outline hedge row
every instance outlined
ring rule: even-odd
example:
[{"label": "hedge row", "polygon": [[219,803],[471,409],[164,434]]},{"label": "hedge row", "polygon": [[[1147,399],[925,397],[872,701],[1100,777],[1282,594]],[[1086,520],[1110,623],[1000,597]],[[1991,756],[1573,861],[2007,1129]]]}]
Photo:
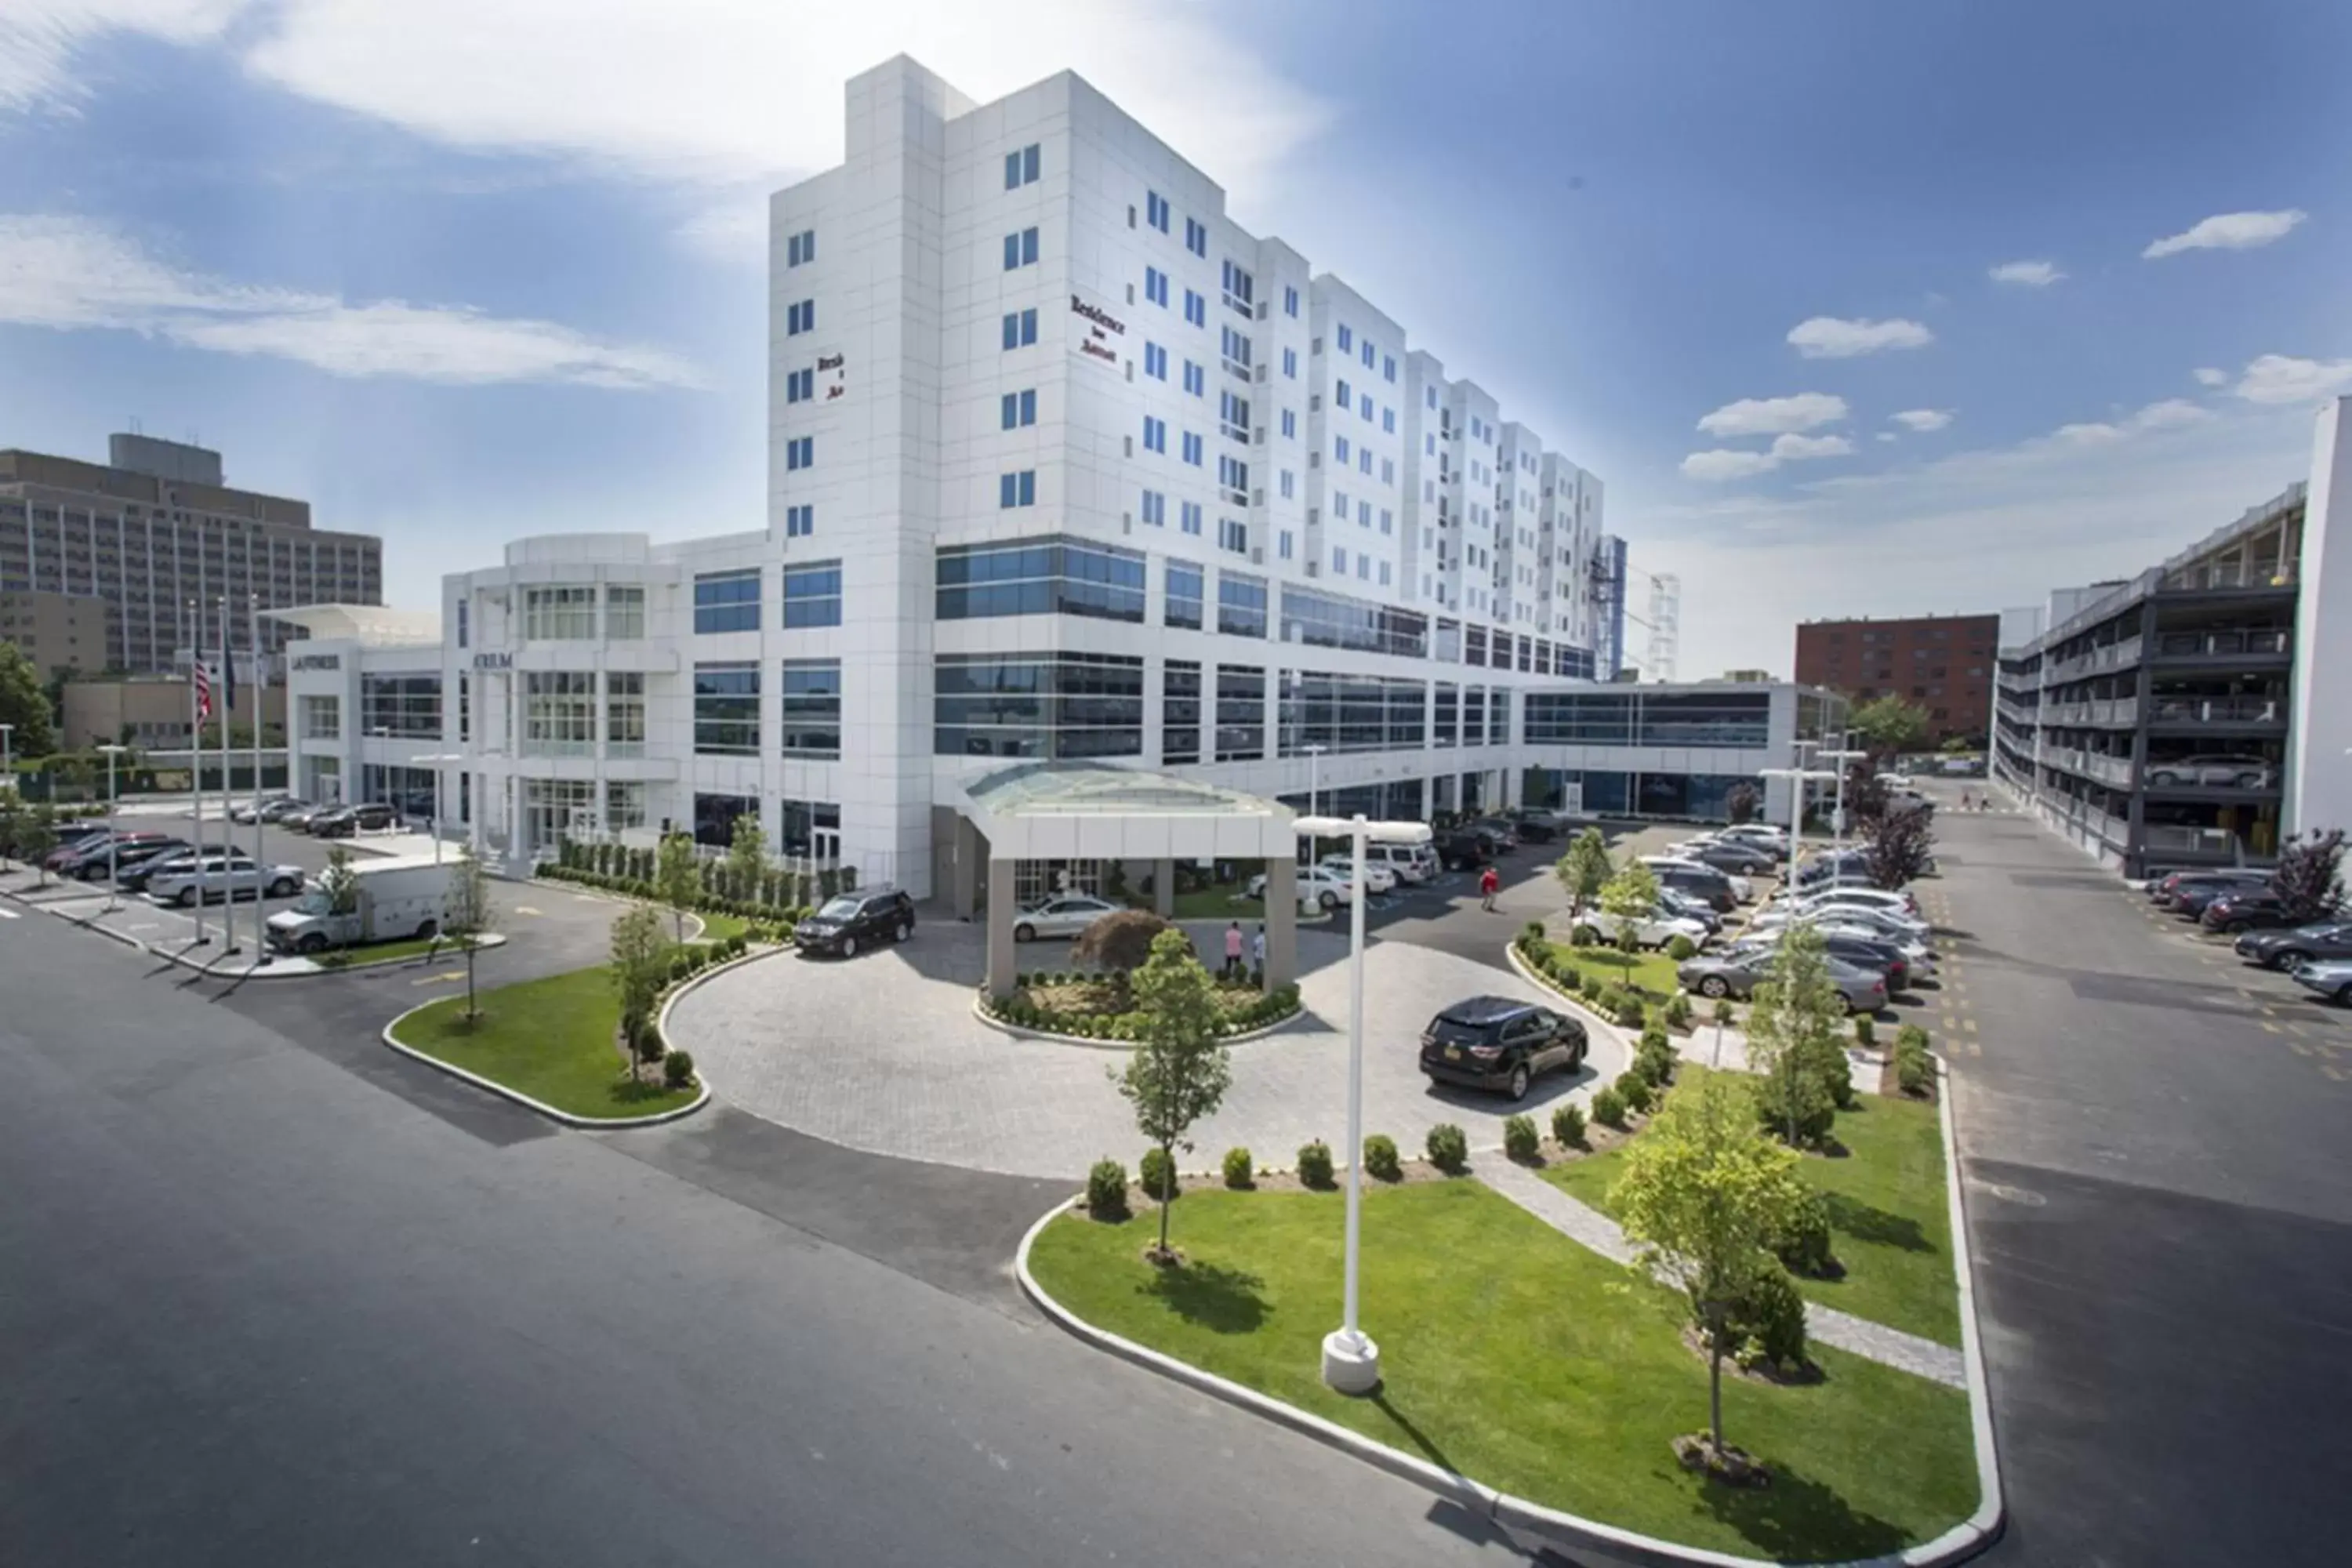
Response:
[{"label": "hedge row", "polygon": [[[814,913],[812,905],[782,906],[736,900],[705,892],[691,901],[688,908],[702,912],[721,913],[768,925],[782,931],[773,941],[789,940],[793,927]],[[538,872],[540,878],[584,886],[656,904],[663,904],[657,887],[650,881],[573,868],[557,863],[541,867]]]},{"label": "hedge row", "polygon": [[[1076,1014],[1044,1007],[1027,999],[1025,991],[1017,991],[1012,998],[999,1000],[982,992],[982,1007],[989,1017],[1014,1026],[1092,1039],[1131,1041],[1140,1038],[1142,1016],[1139,1011],[1115,1015]],[[1280,1021],[1296,1014],[1301,1005],[1297,986],[1286,985],[1256,999],[1250,1005],[1228,1016],[1219,1027],[1222,1037],[1243,1034]],[[1024,984],[1050,978],[1044,975],[1024,976]],[[1093,980],[1101,977],[1088,974],[1070,978]]]}]

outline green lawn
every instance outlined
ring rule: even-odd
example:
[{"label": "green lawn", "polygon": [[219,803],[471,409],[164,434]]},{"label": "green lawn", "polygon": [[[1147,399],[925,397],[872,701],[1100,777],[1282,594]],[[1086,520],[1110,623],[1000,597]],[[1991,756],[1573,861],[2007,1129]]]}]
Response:
[{"label": "green lawn", "polygon": [[1154,1222],[1146,1215],[1115,1226],[1069,1215],[1039,1235],[1030,1266],[1045,1289],[1086,1320],[1521,1497],[1646,1533],[1716,1550],[1790,1559],[1850,1558],[1890,1552],[1940,1533],[1976,1506],[1970,1409],[1965,1394],[1825,1348],[1815,1349],[1822,1382],[1785,1387],[1726,1377],[1725,1435],[1773,1465],[1771,1487],[1743,1491],[1706,1484],[1678,1468],[1668,1443],[1706,1421],[1706,1365],[1681,1343],[1677,1300],[1570,1241],[1482,1185],[1464,1180],[1374,1189],[1364,1197],[1363,1326],[1382,1348],[1384,1388],[1368,1400],[1338,1396],[1319,1382],[1319,1340],[1339,1321],[1344,1199],[1339,1194],[1192,1192],[1177,1200],[1172,1236],[1188,1262],[1166,1274],[1140,1260]]},{"label": "green lawn", "polygon": [[[1800,1173],[1829,1200],[1834,1254],[1847,1272],[1838,1279],[1797,1279],[1800,1290],[1809,1300],[1956,1347],[1962,1342],[1953,1272],[1940,1128],[1935,1105],[1863,1094],[1857,1110],[1838,1112],[1833,1136],[1850,1152],[1843,1158],[1807,1154]],[[1623,1169],[1622,1147],[1551,1165],[1541,1174],[1590,1206],[1608,1210],[1607,1193]],[[1685,1066],[1684,1073],[1706,1070]]]},{"label": "green lawn", "polygon": [[1581,973],[1600,975],[1606,981],[1628,984],[1643,993],[1650,1001],[1664,1002],[1680,989],[1676,963],[1662,952],[1642,951],[1628,960],[1625,955],[1610,947],[1576,947],[1565,942],[1552,942],[1548,944],[1555,954]]},{"label": "green lawn", "polygon": [[747,933],[751,922],[741,917],[721,912],[701,912],[698,917],[703,923],[701,940],[707,942],[719,942],[736,935]]},{"label": "green lawn", "polygon": [[462,1019],[466,998],[461,994],[441,999],[398,1021],[393,1032],[400,1043],[575,1115],[593,1118],[623,1118],[650,1115],[690,1102],[697,1091],[632,1083],[614,1041],[619,1020],[617,1000],[606,973],[600,967],[494,989],[479,995],[481,1017],[470,1027]]}]

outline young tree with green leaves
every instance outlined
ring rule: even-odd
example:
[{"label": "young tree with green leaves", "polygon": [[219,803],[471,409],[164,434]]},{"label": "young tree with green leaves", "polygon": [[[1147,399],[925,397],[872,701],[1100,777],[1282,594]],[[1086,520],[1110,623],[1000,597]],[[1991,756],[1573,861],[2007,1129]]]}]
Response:
[{"label": "young tree with green leaves", "polygon": [[633,1078],[638,1077],[644,1031],[651,1027],[653,1009],[667,977],[670,942],[660,932],[658,913],[648,906],[633,905],[614,921],[611,928],[608,968],[619,1002],[623,1030]]},{"label": "young tree with green leaves", "polygon": [[[1179,929],[1169,929],[1154,938],[1150,957],[1132,975],[1129,985],[1139,1018],[1139,1041],[1123,1070],[1112,1073],[1115,1085],[1134,1108],[1139,1130],[1160,1151],[1171,1171],[1174,1150],[1192,1148],[1187,1135],[1194,1122],[1215,1112],[1231,1080],[1230,1053],[1216,1035],[1221,1017],[1213,981],[1193,955],[1190,939]],[[1152,1260],[1165,1264],[1176,1261],[1169,1244],[1170,1194],[1159,1194],[1160,1232]]]},{"label": "young tree with green leaves", "polygon": [[657,898],[673,910],[676,941],[683,944],[683,915],[699,897],[701,890],[699,862],[695,841],[686,833],[675,832],[663,837],[659,843],[654,881]]},{"label": "young tree with green leaves", "polygon": [[1838,1036],[1845,1015],[1844,998],[1830,974],[1828,955],[1821,935],[1808,921],[1791,923],[1774,954],[1768,978],[1756,986],[1746,1033],[1749,1066],[1763,1079],[1757,1098],[1759,1110],[1791,1147],[1822,1142],[1833,1125],[1836,1102],[1832,1081],[1846,1066]]},{"label": "young tree with green leaves", "polygon": [[14,837],[16,856],[34,866],[37,870],[37,886],[45,889],[47,882],[46,857],[58,844],[51,811],[46,805],[21,809]]},{"label": "young tree with green leaves", "polygon": [[57,709],[45,687],[38,667],[13,642],[0,641],[0,723],[13,726],[9,749],[14,758],[34,758],[45,755],[56,748],[52,714]]},{"label": "young tree with green leaves", "polygon": [[343,844],[336,843],[330,847],[327,865],[320,879],[320,889],[326,900],[329,916],[336,921],[336,930],[341,930],[344,920],[357,913],[361,891],[352,852]]},{"label": "young tree with green leaves", "polygon": [[1672,1281],[1689,1303],[1693,1325],[1706,1341],[1710,1373],[1710,1445],[1716,1458],[1725,1457],[1720,1373],[1735,1311],[1761,1270],[1780,1268],[1766,1247],[1785,1227],[1804,1190],[1796,1176],[1798,1155],[1759,1135],[1749,1088],[1734,1074],[1697,1074],[1674,1089],[1627,1152],[1624,1171],[1611,1193],[1611,1204],[1628,1237],[1642,1247],[1641,1265]]},{"label": "young tree with green leaves", "polygon": [[1931,727],[1927,710],[1894,693],[1855,706],[1850,712],[1847,725],[1874,756],[1883,757],[1920,749]]},{"label": "young tree with green leaves", "polygon": [[730,875],[732,897],[746,900],[758,897],[767,862],[767,837],[757,814],[747,813],[737,816],[732,825],[726,862]]},{"label": "young tree with green leaves", "polygon": [[1598,899],[1612,875],[1612,866],[1605,840],[1599,826],[1588,826],[1577,835],[1555,867],[1555,873],[1571,900],[1570,925],[1591,902]]},{"label": "young tree with green leaves", "polygon": [[496,921],[488,869],[470,844],[460,843],[441,929],[461,943],[467,959],[467,1019],[469,1024],[479,1016],[476,1002],[476,961],[481,937],[491,931]]},{"label": "young tree with green leaves", "polygon": [[1617,869],[1600,891],[1601,909],[1617,921],[1616,946],[1630,960],[1639,942],[1639,922],[1652,918],[1658,903],[1659,887],[1654,871],[1637,857],[1629,856],[1624,865]]}]

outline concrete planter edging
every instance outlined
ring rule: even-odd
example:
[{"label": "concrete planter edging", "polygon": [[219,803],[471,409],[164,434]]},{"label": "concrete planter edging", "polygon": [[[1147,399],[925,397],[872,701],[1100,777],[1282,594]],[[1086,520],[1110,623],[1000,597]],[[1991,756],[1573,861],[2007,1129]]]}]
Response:
[{"label": "concrete planter edging", "polygon": [[[995,1017],[987,1011],[983,1000],[975,995],[971,1009],[974,1017],[990,1028],[1011,1037],[1035,1039],[1112,1051],[1131,1051],[1137,1042],[1071,1035],[1018,1026]],[[1276,1032],[1297,1021],[1306,1013],[1303,1005],[1275,1022],[1220,1038],[1219,1043],[1228,1045],[1254,1040]]]},{"label": "concrete planter edging", "polygon": [[1622,1028],[1588,1006],[1580,998],[1571,996],[1527,962],[1513,942],[1506,943],[1507,959],[1513,970],[1528,982],[1545,990],[1579,1015],[1590,1032],[1596,1028],[1616,1043],[1626,1053],[1629,1065],[1635,1048]]}]

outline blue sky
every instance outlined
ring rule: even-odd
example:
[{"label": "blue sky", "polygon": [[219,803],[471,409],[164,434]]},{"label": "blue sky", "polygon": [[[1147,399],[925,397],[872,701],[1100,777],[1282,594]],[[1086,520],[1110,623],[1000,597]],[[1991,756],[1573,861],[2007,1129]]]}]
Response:
[{"label": "blue sky", "polygon": [[383,532],[391,596],[426,604],[438,575],[523,532],[627,527],[675,537],[764,523],[762,193],[838,158],[841,78],[903,48],[982,99],[1076,68],[1229,186],[1237,218],[1286,238],[1405,322],[1417,342],[1601,476],[1637,566],[1684,579],[1682,676],[1790,664],[1792,622],[1823,615],[1996,608],[2164,556],[2307,472],[2311,407],[2352,380],[2352,121],[2327,112],[2352,50],[2352,8],[2310,5],[1822,4],[1128,5],[1095,1],[883,0],[841,8],[731,0],[0,0],[0,444],[95,456],[125,422],[225,447],[233,482],[311,499],[320,524]]}]

